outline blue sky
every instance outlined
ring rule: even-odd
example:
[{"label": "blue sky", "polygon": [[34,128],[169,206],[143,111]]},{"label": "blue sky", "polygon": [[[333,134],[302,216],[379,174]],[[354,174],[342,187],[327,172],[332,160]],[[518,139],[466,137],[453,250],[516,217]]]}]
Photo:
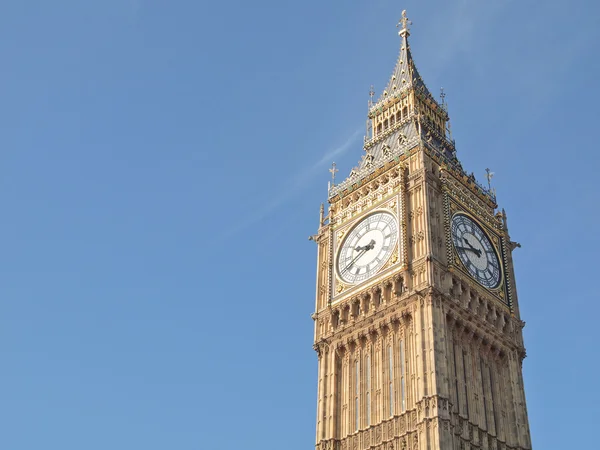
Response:
[{"label": "blue sky", "polygon": [[319,203],[325,200],[329,165],[334,159],[344,176],[359,161],[370,84],[379,93],[391,74],[398,51],[397,22],[404,8],[413,22],[411,45],[419,71],[433,93],[445,87],[459,158],[482,181],[485,167],[492,168],[500,206],[507,210],[512,238],[524,246],[515,252],[517,281],[527,349],[524,371],[533,443],[539,449],[594,448],[600,411],[598,295],[598,138],[600,7],[596,1],[457,1],[279,2],[270,0],[217,2],[140,0],[56,1],[6,0],[0,3],[0,184],[2,255],[0,259],[1,447],[6,450],[205,449],[305,449],[313,446],[316,397],[316,357],[312,348],[316,248],[306,239],[318,226]]}]

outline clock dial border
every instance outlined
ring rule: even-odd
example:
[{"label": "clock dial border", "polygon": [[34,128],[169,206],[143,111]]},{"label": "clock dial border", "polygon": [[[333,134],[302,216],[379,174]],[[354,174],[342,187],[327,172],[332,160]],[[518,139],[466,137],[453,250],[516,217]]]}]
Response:
[{"label": "clock dial border", "polygon": [[[452,243],[456,257],[461,263],[463,268],[468,275],[481,286],[491,291],[499,290],[502,287],[503,273],[502,261],[499,250],[494,244],[494,240],[484,228],[483,224],[465,212],[459,211],[451,215],[450,222],[450,234]],[[472,251],[476,254],[483,252],[491,252],[493,260],[497,265],[496,269],[497,273],[491,280],[494,284],[485,282],[489,279],[484,275],[489,271],[490,263],[486,257],[486,267],[481,268],[467,256],[467,251]],[[456,223],[461,217],[465,218],[467,223],[471,223],[470,233],[476,240],[478,249],[468,242],[466,242],[462,245],[458,245],[455,239],[455,228],[460,227]],[[457,245],[465,249],[462,253],[458,250]],[[468,227],[465,224],[465,231]],[[477,229],[476,231],[473,226]]]},{"label": "clock dial border", "polygon": [[[388,268],[389,262],[394,254],[398,251],[398,247],[400,240],[400,224],[396,215],[391,211],[384,209],[376,209],[363,216],[348,227],[339,241],[336,249],[334,263],[336,278],[349,287],[357,286],[369,281]],[[392,219],[387,225],[392,225],[393,235],[384,256],[379,260],[380,262],[372,269],[364,273],[355,274],[354,278],[344,276],[342,268],[340,266],[340,258],[347,247],[348,239],[357,238],[352,234],[363,226],[368,227],[371,223],[367,221],[372,217],[380,214],[388,216]],[[360,242],[360,238],[354,243],[357,244]],[[381,254],[383,246],[377,254]],[[375,230],[371,230],[367,229],[367,232]]]},{"label": "clock dial border", "polygon": [[[454,271],[465,276],[480,289],[483,289],[495,298],[505,307],[514,312],[512,301],[512,292],[511,283],[507,269],[507,246],[506,237],[502,234],[501,224],[494,215],[483,212],[472,212],[465,197],[462,202],[455,195],[451,195],[449,189],[445,189],[443,199],[445,223],[444,223],[446,238],[446,248],[447,262],[450,272]],[[454,247],[451,230],[451,218],[458,213],[465,214],[479,225],[491,241],[494,248],[500,264],[501,280],[498,286],[494,289],[490,289],[478,283],[464,267]]]}]

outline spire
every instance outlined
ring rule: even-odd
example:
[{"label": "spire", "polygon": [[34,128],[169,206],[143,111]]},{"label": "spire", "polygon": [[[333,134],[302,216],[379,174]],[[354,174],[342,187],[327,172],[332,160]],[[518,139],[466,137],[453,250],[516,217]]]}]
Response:
[{"label": "spire", "polygon": [[365,152],[358,166],[352,169],[347,179],[338,184],[330,184],[329,197],[334,196],[391,161],[396,160],[418,146],[427,147],[450,165],[455,163],[455,150],[454,143],[448,140],[446,128],[449,119],[447,111],[432,95],[427,88],[414,64],[408,40],[411,22],[404,10],[398,25],[401,42],[399,56],[392,75],[386,88],[377,102],[373,103],[371,88],[367,128],[364,144]]},{"label": "spire", "polygon": [[398,33],[401,39],[400,53],[395,68],[386,88],[375,105],[379,105],[389,99],[399,96],[410,88],[413,88],[430,99],[434,99],[422,79],[415,65],[410,49],[408,38],[410,31],[409,27],[412,23],[408,18],[406,14],[406,10],[403,10],[401,19],[396,26],[401,29]]}]

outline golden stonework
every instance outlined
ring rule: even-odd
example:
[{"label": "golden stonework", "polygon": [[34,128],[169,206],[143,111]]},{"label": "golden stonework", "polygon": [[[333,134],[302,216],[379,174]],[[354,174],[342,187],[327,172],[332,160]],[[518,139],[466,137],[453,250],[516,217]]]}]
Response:
[{"label": "golden stonework", "polygon": [[[328,198],[331,213],[320,222],[317,256],[317,279],[314,342],[318,357],[316,450],[392,449],[418,449],[430,442],[438,450],[450,450],[455,447],[531,450],[521,364],[525,353],[511,254],[512,247],[504,213],[499,215],[494,194],[463,169],[450,133],[448,109],[443,95],[440,100],[429,91],[416,68],[409,48],[410,24],[404,11],[400,23],[400,54],[390,79],[376,102],[371,91],[364,148],[366,154],[345,179],[334,178],[337,168],[333,165]],[[499,259],[492,284],[487,277],[471,277],[458,252],[471,252],[471,274],[482,263],[483,251],[452,237],[452,218],[457,214],[465,215],[482,228]],[[363,260],[352,269],[354,281],[343,281],[337,267],[341,244],[363,220],[366,227],[354,246],[348,246],[345,260]],[[376,211],[395,216],[398,238],[392,246],[389,233],[379,234],[368,219]]]}]

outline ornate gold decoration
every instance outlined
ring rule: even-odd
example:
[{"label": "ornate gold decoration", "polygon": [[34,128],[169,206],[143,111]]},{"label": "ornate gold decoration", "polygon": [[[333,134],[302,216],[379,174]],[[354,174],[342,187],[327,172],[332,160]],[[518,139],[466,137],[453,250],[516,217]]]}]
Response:
[{"label": "ornate gold decoration", "polygon": [[345,288],[345,285],[343,283],[336,279],[337,283],[336,282],[337,286],[336,291],[338,294],[342,292]]}]

